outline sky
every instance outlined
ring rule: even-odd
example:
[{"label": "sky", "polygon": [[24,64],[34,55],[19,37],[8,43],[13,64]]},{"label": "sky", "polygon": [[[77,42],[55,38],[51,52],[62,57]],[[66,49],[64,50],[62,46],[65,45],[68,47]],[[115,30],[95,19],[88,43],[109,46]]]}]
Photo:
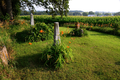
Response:
[{"label": "sky", "polygon": [[[93,11],[93,12],[97,11],[112,12],[120,12],[120,0],[70,0],[69,3],[69,7],[70,9],[68,10],[81,10],[86,12]],[[39,11],[37,10],[41,11],[46,10],[42,7],[35,7],[36,10]]]}]

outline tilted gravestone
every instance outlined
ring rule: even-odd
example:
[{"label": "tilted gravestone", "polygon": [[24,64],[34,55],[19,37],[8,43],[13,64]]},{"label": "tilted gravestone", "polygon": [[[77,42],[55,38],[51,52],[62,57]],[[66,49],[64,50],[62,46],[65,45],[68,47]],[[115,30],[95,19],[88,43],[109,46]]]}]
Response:
[{"label": "tilted gravestone", "polygon": [[0,57],[4,65],[8,65],[9,56],[7,50],[5,46],[1,47],[0,48]]},{"label": "tilted gravestone", "polygon": [[34,20],[32,12],[30,15],[30,20],[31,26],[34,26]]},{"label": "tilted gravestone", "polygon": [[54,45],[61,43],[60,39],[59,26],[59,22],[54,22]]}]

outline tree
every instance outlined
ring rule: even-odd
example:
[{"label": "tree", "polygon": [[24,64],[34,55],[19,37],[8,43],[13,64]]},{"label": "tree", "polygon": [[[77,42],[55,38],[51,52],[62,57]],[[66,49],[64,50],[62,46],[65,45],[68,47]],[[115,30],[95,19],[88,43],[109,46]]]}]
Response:
[{"label": "tree", "polygon": [[74,12],[73,15],[80,15],[80,12]]},{"label": "tree", "polygon": [[11,20],[16,16],[20,14],[20,5],[19,0],[0,0],[0,20],[4,20],[9,19]]},{"label": "tree", "polygon": [[120,16],[120,12],[116,12],[118,13],[114,13],[115,16]]},{"label": "tree", "polygon": [[73,15],[73,12],[69,12],[68,15]]},{"label": "tree", "polygon": [[88,12],[83,12],[83,16],[88,16]]},{"label": "tree", "polygon": [[0,16],[2,15],[2,17],[0,17],[0,21],[1,20],[4,20],[4,18],[7,14],[9,17],[7,17],[11,19],[11,20],[18,15],[19,15],[21,10],[19,9],[25,10],[27,6],[30,11],[34,11],[35,10],[34,5],[39,6],[44,6],[45,10],[46,8],[48,12],[49,11],[53,16],[53,17],[59,13],[61,16],[62,18],[64,14],[66,17],[68,12],[69,7],[68,2],[69,4],[69,0],[0,0]]},{"label": "tree", "polygon": [[[52,14],[53,19],[57,14],[60,14],[61,15],[61,19],[65,14],[66,17],[68,12],[69,12],[68,8],[69,10],[69,6],[68,3],[69,5],[69,0],[47,0],[49,1],[45,0],[48,1],[43,3],[45,4],[43,4],[46,10],[47,8],[47,11],[45,12]],[[49,5],[48,6],[48,4],[49,4]],[[52,6],[51,7],[51,5],[52,5]]]},{"label": "tree", "polygon": [[90,10],[89,15],[94,15],[95,14],[92,10],[91,12]]},{"label": "tree", "polygon": [[97,16],[102,15],[102,14],[98,12],[97,14],[96,12]]},{"label": "tree", "polygon": [[111,16],[111,13],[104,13],[105,16]]},{"label": "tree", "polygon": [[11,21],[13,18],[12,7],[12,3],[11,0],[5,0],[6,2],[6,10],[8,11],[5,11],[9,14]]}]

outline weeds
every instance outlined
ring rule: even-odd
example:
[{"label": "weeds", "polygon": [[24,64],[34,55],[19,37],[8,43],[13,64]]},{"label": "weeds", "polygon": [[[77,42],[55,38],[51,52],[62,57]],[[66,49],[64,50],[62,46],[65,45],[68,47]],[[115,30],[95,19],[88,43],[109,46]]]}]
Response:
[{"label": "weeds", "polygon": [[44,51],[42,55],[41,60],[44,61],[46,66],[55,67],[53,68],[58,69],[62,67],[63,65],[63,63],[69,63],[71,59],[72,60],[73,60],[72,49],[68,47],[70,46],[65,46],[64,44],[58,44],[54,45],[48,45],[46,49]]}]

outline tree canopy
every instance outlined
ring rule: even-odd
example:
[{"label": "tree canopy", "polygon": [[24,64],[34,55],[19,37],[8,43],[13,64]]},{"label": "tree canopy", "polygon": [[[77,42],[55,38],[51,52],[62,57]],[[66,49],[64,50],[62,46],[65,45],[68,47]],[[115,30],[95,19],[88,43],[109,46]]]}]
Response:
[{"label": "tree canopy", "polygon": [[90,10],[89,15],[94,15],[95,14],[92,10],[91,12]]},{"label": "tree canopy", "polygon": [[88,16],[88,12],[83,12],[83,16]]},{"label": "tree canopy", "polygon": [[27,8],[32,12],[35,10],[34,5],[42,7],[40,6],[42,6],[47,10],[45,11],[49,13],[53,15],[51,16],[54,17],[58,14],[62,15],[61,16],[61,18],[65,15],[66,17],[69,10],[67,9],[69,9],[69,5],[67,4],[69,4],[69,0],[0,0],[0,20],[6,20],[4,19],[9,18],[10,20],[14,19],[17,15],[19,15],[21,10],[25,10]]},{"label": "tree canopy", "polygon": [[116,12],[118,13],[114,13],[115,16],[120,16],[120,12]]},{"label": "tree canopy", "polygon": [[111,16],[111,13],[104,13],[105,16]]}]

